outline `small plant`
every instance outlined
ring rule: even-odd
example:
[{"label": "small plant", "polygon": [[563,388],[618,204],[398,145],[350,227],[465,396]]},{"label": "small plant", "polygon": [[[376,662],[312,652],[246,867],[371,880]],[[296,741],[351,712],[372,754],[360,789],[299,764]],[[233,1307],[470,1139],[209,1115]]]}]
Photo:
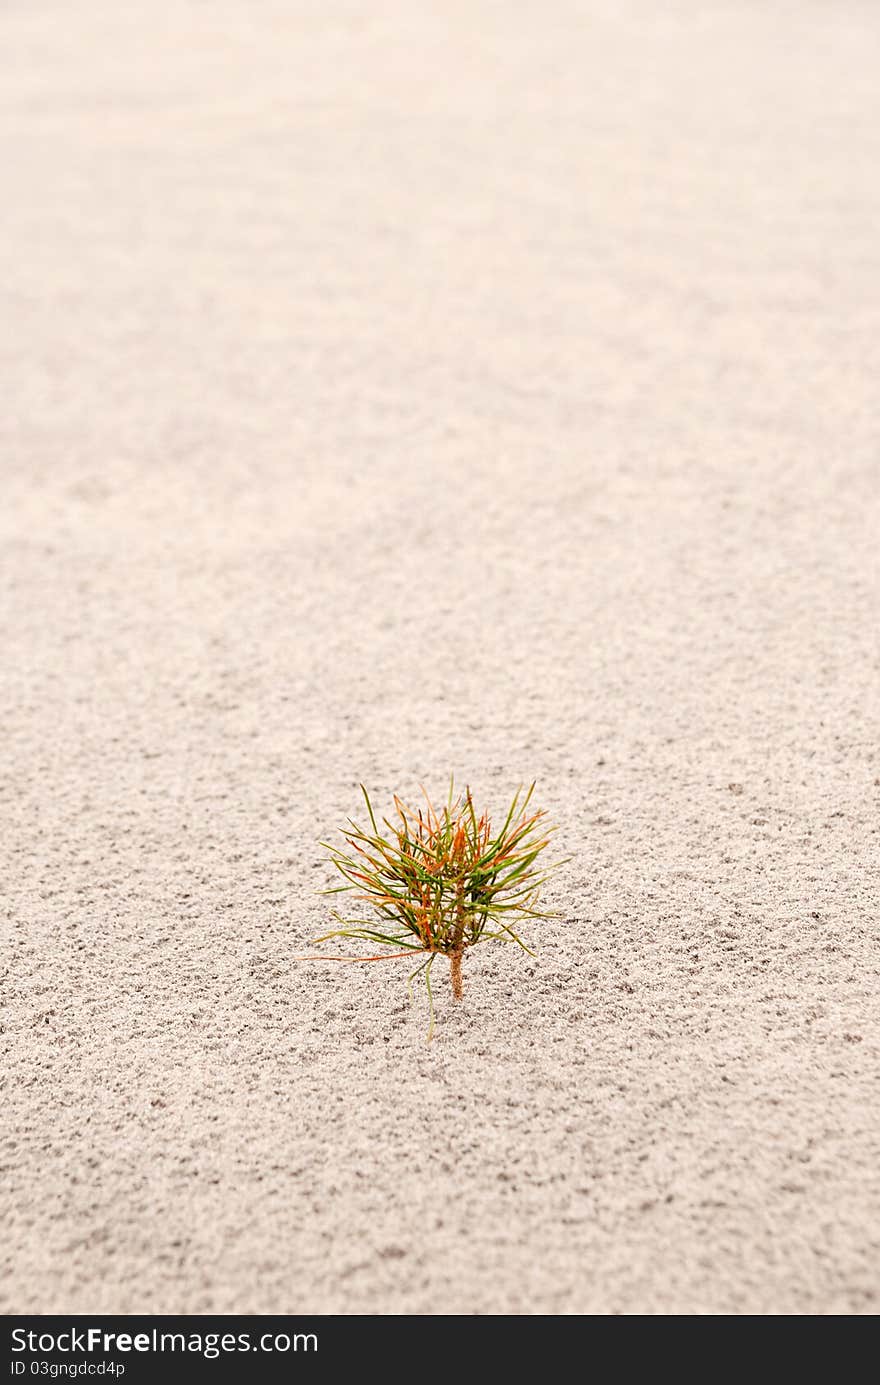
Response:
[{"label": "small plant", "polygon": [[358,902],[371,907],[374,916],[366,920],[333,915],[341,926],[315,940],[318,944],[337,937],[379,944],[390,950],[371,957],[321,957],[308,960],[373,961],[427,954],[409,977],[409,985],[421,973],[425,980],[433,1026],[432,966],[439,954],[449,959],[452,994],[459,1001],[463,995],[462,962],[466,950],[489,939],[514,943],[533,956],[512,925],[521,919],[553,917],[536,909],[540,888],[560,861],[544,868],[535,863],[556,829],[546,826],[544,811],[528,811],[535,784],[526,791],[517,790],[500,830],[494,831],[486,812],[477,817],[470,790],[455,799],[452,783],[446,803],[437,812],[424,790],[425,806],[413,812],[395,795],[395,819],[383,818],[380,830],[366,789],[361,784],[371,830],[363,829],[351,820],[342,832],[349,851],[321,842],[345,882],[323,893],[354,892]]}]

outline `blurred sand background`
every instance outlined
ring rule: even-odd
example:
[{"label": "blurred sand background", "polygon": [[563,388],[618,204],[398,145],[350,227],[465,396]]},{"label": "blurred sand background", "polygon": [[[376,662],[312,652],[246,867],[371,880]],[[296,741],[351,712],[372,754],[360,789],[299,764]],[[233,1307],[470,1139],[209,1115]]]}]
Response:
[{"label": "blurred sand background", "polygon": [[[7,1311],[752,1314],[876,1313],[880,1275],[877,748],[878,382],[880,378],[880,11],[873,3],[514,0],[12,4],[2,10],[2,700],[0,865],[4,932],[3,1306]],[[300,966],[293,960],[328,917],[318,839],[357,809],[360,779],[382,804],[422,782],[441,790],[451,769],[493,805],[533,776],[574,858],[550,893],[560,919],[531,933],[536,963],[502,948],[469,957],[461,1012],[440,991],[437,1040],[425,1046],[425,1006],[408,1007],[400,966]]]}]

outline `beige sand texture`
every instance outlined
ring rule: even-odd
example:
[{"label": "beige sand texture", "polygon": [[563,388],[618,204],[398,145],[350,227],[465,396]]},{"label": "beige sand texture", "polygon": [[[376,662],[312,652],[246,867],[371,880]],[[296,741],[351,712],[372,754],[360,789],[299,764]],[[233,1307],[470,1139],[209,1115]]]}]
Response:
[{"label": "beige sand texture", "polygon": [[[877,1312],[880,1275],[877,735],[878,382],[880,378],[880,11],[874,3],[514,0],[143,3],[16,1],[3,7],[2,608],[2,868],[4,933],[3,1309],[28,1311],[440,1314],[855,1314]],[[438,1034],[427,1047],[425,1003],[407,1004],[403,963],[346,968],[295,962],[328,918],[319,840],[357,809],[360,779],[383,805],[422,782],[441,793],[451,770],[496,808],[519,780],[535,778],[573,859],[548,894],[559,919],[529,930],[537,961],[500,946],[468,957],[463,1008],[438,987]]]}]

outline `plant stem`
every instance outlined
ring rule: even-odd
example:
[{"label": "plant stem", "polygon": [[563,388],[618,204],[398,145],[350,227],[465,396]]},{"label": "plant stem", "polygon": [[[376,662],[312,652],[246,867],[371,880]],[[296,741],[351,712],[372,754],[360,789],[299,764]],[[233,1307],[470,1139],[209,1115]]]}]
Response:
[{"label": "plant stem", "polygon": [[460,878],[456,884],[455,922],[453,932],[453,946],[450,952],[450,977],[454,1000],[460,1001],[463,996],[462,971],[462,963],[465,916],[465,905],[464,896],[465,888],[464,879]]},{"label": "plant stem", "polygon": [[450,976],[453,996],[455,1000],[460,1001],[463,997],[462,974],[462,951],[457,951],[450,954]]}]

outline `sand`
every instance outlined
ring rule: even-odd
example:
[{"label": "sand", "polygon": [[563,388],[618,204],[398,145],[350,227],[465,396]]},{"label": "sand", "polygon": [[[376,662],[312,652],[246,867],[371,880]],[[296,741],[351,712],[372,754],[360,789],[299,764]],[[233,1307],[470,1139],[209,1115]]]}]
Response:
[{"label": "sand", "polygon": [[[578,1314],[853,1314],[877,1312],[880,1281],[877,651],[880,15],[871,3],[473,3],[75,3],[3,7],[2,673],[2,873],[4,937],[3,1309],[23,1311]],[[529,930],[537,960],[501,947],[468,957],[461,1010],[439,986],[438,1031],[428,1047],[424,1002],[409,1007],[400,963],[338,968],[295,961],[328,919],[320,839],[356,810],[361,779],[382,805],[421,782],[441,792],[451,771],[492,806],[533,776],[571,860],[547,896],[560,917]]]}]

